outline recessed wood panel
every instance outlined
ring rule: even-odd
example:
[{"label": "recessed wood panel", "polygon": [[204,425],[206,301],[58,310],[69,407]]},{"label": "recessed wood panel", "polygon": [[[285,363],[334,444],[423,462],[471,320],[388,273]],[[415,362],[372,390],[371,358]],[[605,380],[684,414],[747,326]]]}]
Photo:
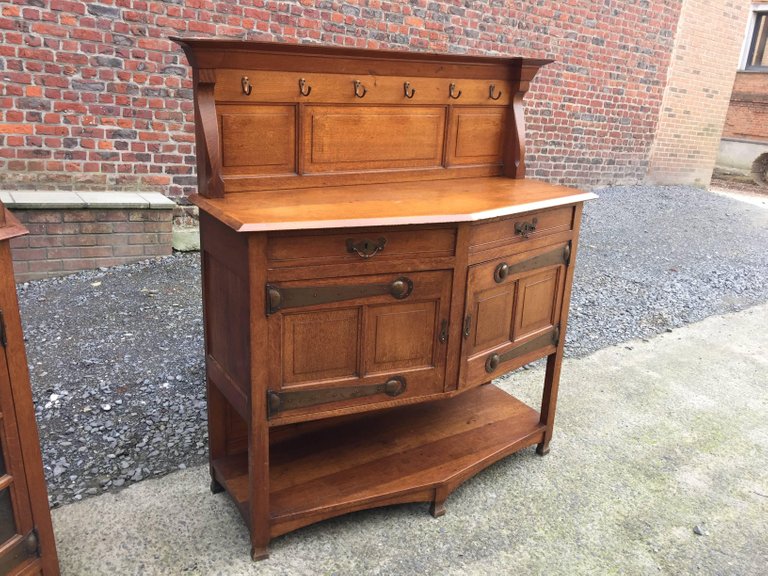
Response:
[{"label": "recessed wood panel", "polygon": [[518,341],[555,325],[558,306],[558,289],[561,267],[557,267],[535,274],[520,279],[518,283],[518,307],[516,316],[514,340]]},{"label": "recessed wood panel", "polygon": [[476,296],[475,312],[474,316],[476,324],[473,346],[474,350],[490,348],[510,340],[515,296],[514,283],[509,284],[483,293]]},{"label": "recessed wood panel", "polygon": [[356,375],[358,362],[359,322],[359,307],[343,309],[285,314],[283,333],[284,337],[283,380],[286,384]]},{"label": "recessed wood panel", "polygon": [[507,111],[506,107],[454,107],[450,119],[447,165],[501,164]]},{"label": "recessed wood panel", "polygon": [[436,302],[420,302],[412,304],[396,304],[369,308],[367,321],[369,334],[366,340],[366,372],[378,372],[386,370],[402,370],[410,368],[431,366],[433,357],[435,338]]},{"label": "recessed wood panel", "polygon": [[303,122],[304,172],[327,172],[391,168],[436,167],[441,165],[444,131],[444,107],[307,106]]},{"label": "recessed wood panel", "polygon": [[222,167],[225,174],[283,174],[295,172],[295,108],[291,106],[221,106],[219,115],[222,152]]}]

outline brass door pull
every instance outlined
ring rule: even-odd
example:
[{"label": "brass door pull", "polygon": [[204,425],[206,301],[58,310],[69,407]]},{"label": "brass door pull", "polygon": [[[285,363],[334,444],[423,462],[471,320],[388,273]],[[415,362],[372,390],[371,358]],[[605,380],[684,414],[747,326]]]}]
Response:
[{"label": "brass door pull", "polygon": [[504,281],[508,277],[510,268],[506,262],[498,264],[494,271],[494,279],[496,283],[500,283]]},{"label": "brass door pull", "polygon": [[269,390],[267,394],[268,417],[276,415],[281,411],[309,407],[316,405],[342,401],[380,394],[395,398],[405,392],[407,386],[406,377],[397,375],[389,378],[386,382],[379,384],[310,390],[285,391],[277,392]]},{"label": "brass door pull", "polygon": [[349,253],[356,253],[363,258],[369,258],[375,255],[379,252],[384,249],[387,241],[384,237],[380,237],[376,242],[366,239],[356,242],[352,239],[347,239],[346,244],[348,254]]},{"label": "brass door pull", "polygon": [[287,287],[281,287],[269,284],[266,285],[266,315],[268,316],[282,309],[287,308],[310,306],[367,297],[387,295],[399,300],[405,299],[412,293],[414,286],[413,281],[404,275],[389,283],[380,283],[361,285],[339,285]]},{"label": "brass door pull", "polygon": [[519,222],[515,223],[515,233],[520,235],[524,238],[528,238],[531,233],[535,232],[538,220],[534,217],[530,222]]}]

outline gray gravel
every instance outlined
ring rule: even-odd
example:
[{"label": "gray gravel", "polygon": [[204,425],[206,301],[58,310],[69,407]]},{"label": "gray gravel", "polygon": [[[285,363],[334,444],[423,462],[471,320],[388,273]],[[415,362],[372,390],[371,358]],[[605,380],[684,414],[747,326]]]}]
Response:
[{"label": "gray gravel", "polygon": [[[46,476],[53,506],[120,488],[143,479],[207,461],[199,255],[182,254],[146,262],[18,285]],[[598,190],[601,199],[588,203],[584,215],[567,342],[567,355],[583,356],[601,348],[636,338],[645,338],[715,314],[739,310],[768,300],[768,211],[695,188],[635,186]]]}]

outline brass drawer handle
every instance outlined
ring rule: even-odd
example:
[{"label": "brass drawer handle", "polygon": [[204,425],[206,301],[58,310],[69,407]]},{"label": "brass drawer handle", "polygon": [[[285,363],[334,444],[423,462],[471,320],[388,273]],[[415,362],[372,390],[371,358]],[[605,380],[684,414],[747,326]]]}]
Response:
[{"label": "brass drawer handle", "polygon": [[505,261],[496,266],[494,273],[494,279],[496,283],[501,283],[508,277],[510,269],[509,265]]},{"label": "brass drawer handle", "polygon": [[537,224],[538,220],[535,216],[530,222],[515,222],[515,233],[520,235],[524,238],[528,238],[530,234],[536,231]]},{"label": "brass drawer handle", "polygon": [[404,393],[407,387],[405,376],[396,375],[391,377],[385,382],[381,384],[366,385],[314,390],[304,390],[276,392],[271,390],[267,391],[267,408],[269,417],[276,415],[281,411],[309,407],[316,405],[342,401],[381,394],[394,398]]},{"label": "brass drawer handle", "polygon": [[383,250],[387,242],[385,238],[381,237],[376,241],[365,239],[356,243],[353,239],[347,239],[346,244],[348,254],[349,253],[356,253],[363,258],[370,258],[382,250]]},{"label": "brass drawer handle", "polygon": [[456,90],[456,84],[452,82],[449,86],[449,97],[452,99],[457,99],[461,97],[462,93],[460,89],[457,93]]}]

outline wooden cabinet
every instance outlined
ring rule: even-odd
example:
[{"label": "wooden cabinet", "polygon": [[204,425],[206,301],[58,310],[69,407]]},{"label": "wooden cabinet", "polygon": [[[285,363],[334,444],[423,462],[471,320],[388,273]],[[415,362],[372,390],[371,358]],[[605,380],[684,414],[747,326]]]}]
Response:
[{"label": "wooden cabinet", "polygon": [[18,309],[9,244],[9,239],[27,232],[0,203],[0,575],[29,575],[33,574],[54,575],[59,573],[42,464]]},{"label": "wooden cabinet", "polygon": [[[515,451],[536,444],[546,454],[551,437],[582,203],[595,195],[525,179],[522,97],[543,60],[398,53],[206,40],[180,40],[194,69],[199,191],[192,199],[200,208],[212,490],[226,490],[236,502],[250,530],[253,558],[265,558],[270,538],[335,515],[400,502],[430,501],[433,515],[442,515],[449,492],[481,469]],[[548,359],[541,406],[537,411],[490,384],[492,379],[542,356]]]}]

